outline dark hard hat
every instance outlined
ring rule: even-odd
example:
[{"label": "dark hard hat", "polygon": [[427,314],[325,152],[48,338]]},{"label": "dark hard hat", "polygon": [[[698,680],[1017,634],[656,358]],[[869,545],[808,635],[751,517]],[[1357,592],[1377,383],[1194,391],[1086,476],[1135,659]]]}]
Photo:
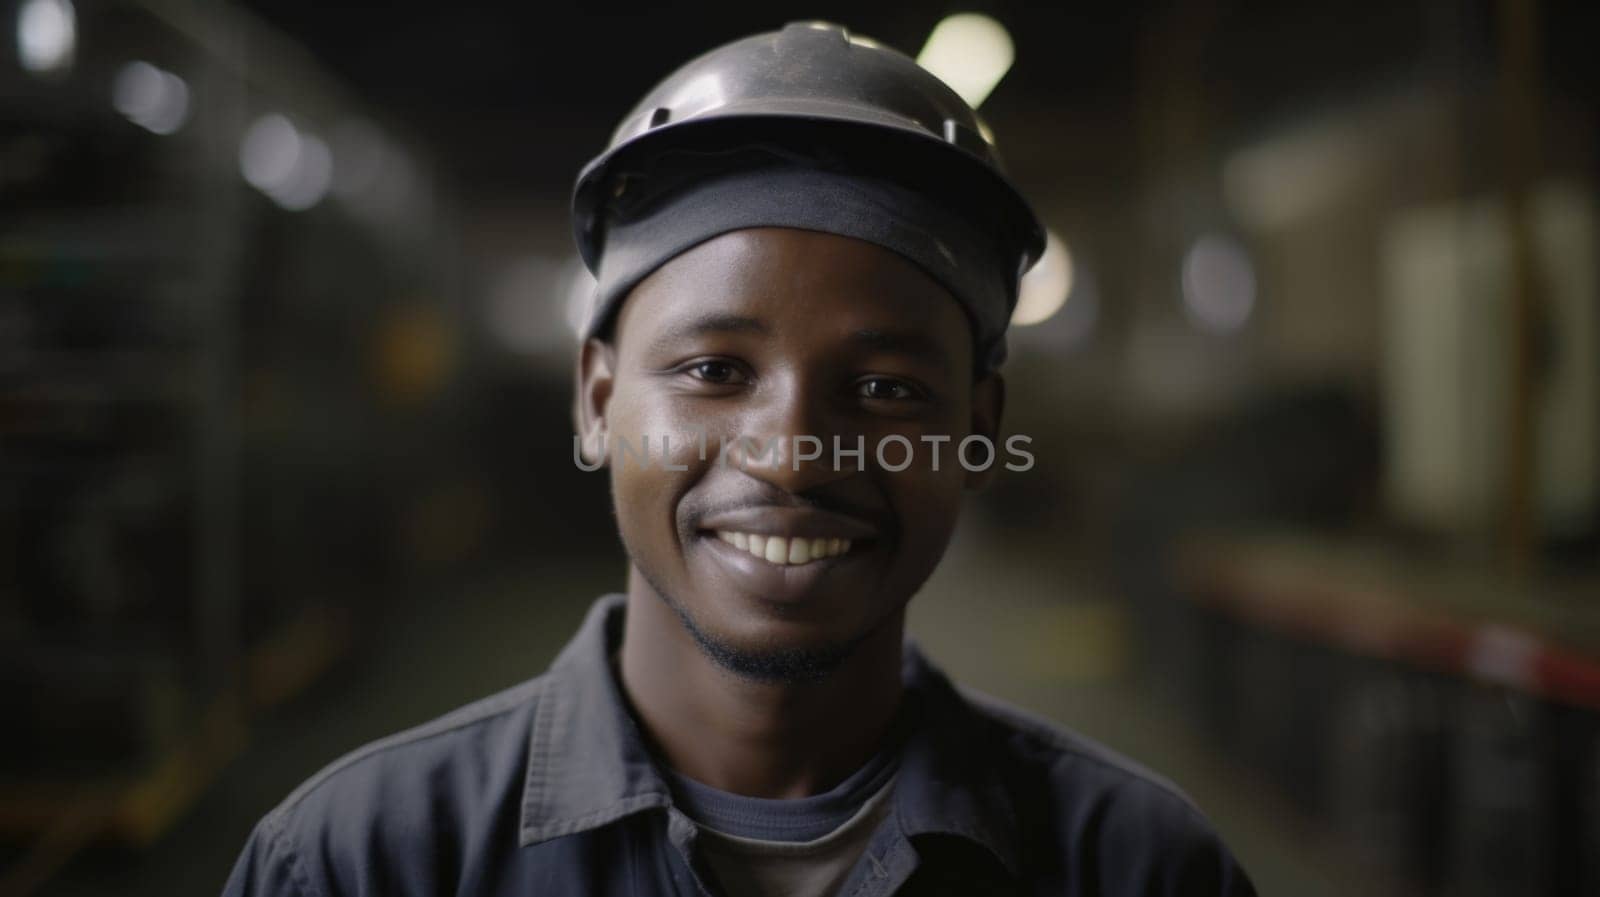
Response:
[{"label": "dark hard hat", "polygon": [[724,148],[750,139],[815,141],[833,148],[850,145],[877,165],[914,173],[927,193],[949,192],[955,208],[981,209],[1015,260],[1017,277],[1037,260],[1044,248],[1044,230],[1025,199],[1006,177],[986,126],[972,108],[948,86],[905,54],[826,22],[801,22],[729,43],[688,62],[651,90],[617,127],[606,150],[582,169],[573,194],[573,226],[580,253],[588,269],[596,272],[604,238],[605,204],[627,186],[616,174],[631,161],[686,148]]}]

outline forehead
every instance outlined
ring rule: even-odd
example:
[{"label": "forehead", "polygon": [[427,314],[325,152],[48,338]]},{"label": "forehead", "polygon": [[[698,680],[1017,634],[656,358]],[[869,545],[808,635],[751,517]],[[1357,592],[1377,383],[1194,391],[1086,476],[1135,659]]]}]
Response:
[{"label": "forehead", "polygon": [[668,261],[632,290],[617,319],[616,341],[624,347],[654,342],[688,320],[706,316],[735,316],[763,323],[765,331],[792,341],[824,341],[863,331],[914,334],[939,345],[952,361],[971,353],[971,330],[965,314],[949,291],[911,261],[890,250],[862,240],[826,233],[787,228],[752,228],[730,232],[711,239]]}]

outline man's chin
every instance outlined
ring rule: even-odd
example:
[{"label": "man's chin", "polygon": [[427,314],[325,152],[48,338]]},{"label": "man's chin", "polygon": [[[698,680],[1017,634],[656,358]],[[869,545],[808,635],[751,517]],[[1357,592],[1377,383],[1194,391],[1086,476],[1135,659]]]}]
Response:
[{"label": "man's chin", "polygon": [[[870,629],[855,635],[826,635],[813,631],[803,635],[800,630],[815,630],[813,625],[793,620],[753,619],[747,616],[751,608],[738,599],[729,599],[725,612],[738,616],[755,630],[730,634],[729,629],[711,623],[719,614],[707,613],[705,608],[691,609],[688,604],[635,563],[634,568],[662,601],[675,615],[701,652],[719,667],[741,678],[765,683],[795,683],[820,681],[840,667],[870,634]],[[727,593],[718,593],[718,598],[727,598]]]},{"label": "man's chin", "polygon": [[862,638],[809,644],[785,644],[768,641],[753,644],[722,636],[696,620],[692,614],[668,600],[702,653],[723,669],[740,677],[754,681],[773,683],[815,682],[825,678],[845,662],[861,642]]}]

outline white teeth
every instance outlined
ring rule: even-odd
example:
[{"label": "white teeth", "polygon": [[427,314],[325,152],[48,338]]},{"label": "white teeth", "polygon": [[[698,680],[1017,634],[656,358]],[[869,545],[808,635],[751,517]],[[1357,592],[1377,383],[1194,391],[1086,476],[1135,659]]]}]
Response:
[{"label": "white teeth", "polygon": [[772,536],[718,530],[715,535],[720,539],[739,549],[774,564],[783,565],[798,565],[825,558],[841,555],[850,550],[851,540],[838,538],[820,537],[811,538]]}]

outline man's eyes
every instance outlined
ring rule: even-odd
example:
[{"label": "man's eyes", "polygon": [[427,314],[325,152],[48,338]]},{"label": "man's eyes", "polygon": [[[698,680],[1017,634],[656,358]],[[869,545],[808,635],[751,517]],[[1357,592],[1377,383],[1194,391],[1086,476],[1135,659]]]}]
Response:
[{"label": "man's eyes", "polygon": [[894,378],[882,377],[870,377],[859,381],[857,385],[857,395],[863,398],[878,400],[902,401],[923,398],[922,392],[906,381]]},{"label": "man's eyes", "polygon": [[[855,381],[852,388],[853,394],[856,398],[884,402],[902,402],[928,399],[928,392],[914,382],[899,377],[879,376],[866,376]],[[706,385],[721,387],[746,385],[754,379],[748,370],[738,362],[724,359],[701,359],[681,365],[677,369],[680,374]]]},{"label": "man's eyes", "polygon": [[717,385],[732,385],[744,382],[745,378],[737,366],[727,361],[715,360],[704,360],[692,363],[685,368],[685,373],[698,380]]}]

